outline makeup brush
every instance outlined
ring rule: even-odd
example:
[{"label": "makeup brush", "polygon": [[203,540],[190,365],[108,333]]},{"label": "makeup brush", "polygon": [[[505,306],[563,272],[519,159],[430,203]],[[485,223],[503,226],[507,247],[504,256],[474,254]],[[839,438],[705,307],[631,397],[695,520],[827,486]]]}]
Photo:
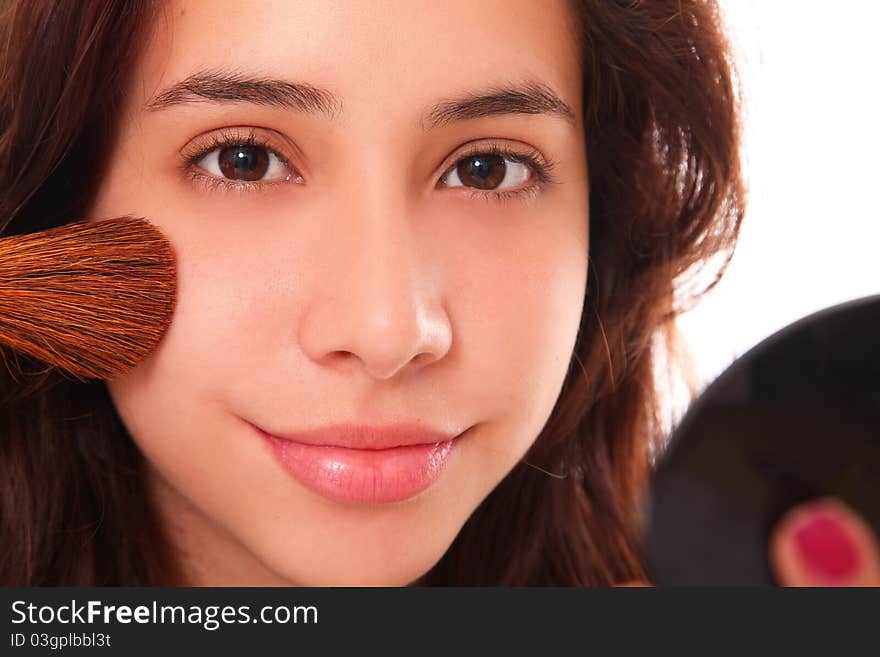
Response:
[{"label": "makeup brush", "polygon": [[134,366],[155,348],[170,324],[176,300],[176,273],[173,249],[163,234],[144,218],[125,216],[95,221],[77,220],[62,226],[27,234],[0,238],[0,353],[11,373],[7,347],[20,374],[16,353],[26,354],[80,378],[109,379]]}]

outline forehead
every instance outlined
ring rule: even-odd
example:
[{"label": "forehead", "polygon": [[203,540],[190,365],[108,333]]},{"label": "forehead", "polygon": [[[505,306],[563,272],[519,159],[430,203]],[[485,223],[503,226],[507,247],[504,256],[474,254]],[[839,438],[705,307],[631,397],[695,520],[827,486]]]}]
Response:
[{"label": "forehead", "polygon": [[170,0],[163,5],[139,65],[139,81],[130,100],[145,103],[158,91],[202,69],[229,69],[281,79],[294,80],[332,89],[343,101],[342,121],[353,113],[361,116],[374,113],[388,120],[398,113],[401,120],[410,120],[412,104],[427,105],[439,95],[527,79],[543,81],[576,111],[580,111],[581,75],[572,8],[568,0],[442,0],[236,0],[205,0],[200,2]]}]

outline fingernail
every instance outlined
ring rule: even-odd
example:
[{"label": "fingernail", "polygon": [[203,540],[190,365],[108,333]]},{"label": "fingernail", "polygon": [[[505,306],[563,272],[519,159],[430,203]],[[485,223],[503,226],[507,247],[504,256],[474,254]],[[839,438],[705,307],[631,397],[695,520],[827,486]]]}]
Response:
[{"label": "fingernail", "polygon": [[854,579],[861,569],[861,559],[857,543],[834,511],[824,506],[818,506],[805,512],[794,530],[794,541],[805,568],[816,578],[827,584],[843,584]]}]

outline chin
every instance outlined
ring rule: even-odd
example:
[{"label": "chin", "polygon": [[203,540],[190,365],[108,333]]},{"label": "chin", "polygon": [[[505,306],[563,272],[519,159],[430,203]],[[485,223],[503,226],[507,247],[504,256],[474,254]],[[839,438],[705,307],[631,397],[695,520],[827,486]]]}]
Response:
[{"label": "chin", "polygon": [[382,559],[375,562],[367,562],[356,557],[335,562],[325,561],[315,565],[306,571],[284,572],[290,568],[275,570],[285,579],[302,587],[395,587],[418,586],[422,577],[433,567],[442,555],[442,550],[439,555],[426,551],[424,555],[411,555],[406,559]]}]

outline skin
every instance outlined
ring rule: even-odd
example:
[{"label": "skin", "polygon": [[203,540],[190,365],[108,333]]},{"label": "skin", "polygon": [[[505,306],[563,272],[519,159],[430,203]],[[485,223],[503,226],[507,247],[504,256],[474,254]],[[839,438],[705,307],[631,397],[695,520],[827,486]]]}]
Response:
[{"label": "skin", "polygon": [[[421,2],[242,2],[169,3],[135,71],[115,151],[91,213],[94,219],[132,213],[146,217],[166,233],[178,256],[178,304],[172,324],[157,349],[135,368],[107,385],[125,425],[151,465],[150,488],[182,556],[191,585],[406,585],[417,581],[442,556],[475,508],[519,461],[549,418],[571,359],[586,287],[588,240],[587,164],[583,141],[579,60],[566,2],[448,2],[430,5],[430,21]],[[370,505],[333,502],[300,485],[279,464],[245,421],[280,433],[350,421],[380,424],[412,419],[456,434],[469,428],[438,480],[422,494],[399,503]],[[197,103],[151,112],[143,107],[161,91],[200,69],[219,66],[327,87],[343,99],[340,120],[248,103]],[[254,127],[291,161],[291,181],[258,190],[212,189],[181,171],[180,156],[222,129]],[[529,199],[472,198],[459,180],[438,188],[438,179],[459,160],[467,144],[493,142],[520,152],[535,150],[556,162],[556,183]],[[425,108],[443,99],[527,77],[542,81],[574,110],[575,125],[553,116],[517,114],[469,119],[423,132],[418,122]],[[522,188],[523,165],[510,164],[503,186]]]},{"label": "skin", "polygon": [[[587,158],[583,145],[580,68],[567,2],[449,0],[430,4],[430,21],[422,2],[217,1],[198,3],[168,2],[136,67],[111,161],[90,214],[94,219],[135,213],[162,228],[177,254],[178,298],[174,320],[157,349],[138,366],[107,384],[112,400],[149,465],[149,489],[184,564],[186,585],[403,585],[415,583],[442,556],[474,509],[521,459],[550,416],[571,358],[585,292],[588,244]],[[284,471],[247,422],[282,432],[351,421],[378,424],[413,419],[455,434],[469,428],[438,480],[422,494],[400,503],[372,505],[335,503],[305,488]],[[193,103],[153,112],[144,108],[163,90],[200,70],[222,68],[330,88],[342,101],[338,120],[247,102]],[[468,196],[462,182],[443,188],[437,183],[464,155],[464,146],[493,143],[555,161],[555,184],[543,186],[538,196],[505,200]],[[575,112],[574,125],[548,115],[513,114],[464,120],[425,132],[418,125],[423,109],[439,100],[528,77],[544,82]],[[220,131],[267,140],[289,164],[275,184],[258,189],[224,189],[206,162],[184,165],[181,154],[207,148]],[[791,542],[801,509],[781,523],[770,545],[772,562],[784,585],[814,584]],[[862,519],[844,508],[839,519],[853,530],[865,565],[852,582],[880,584],[876,542]],[[525,167],[508,162],[509,187],[522,189]]]}]

